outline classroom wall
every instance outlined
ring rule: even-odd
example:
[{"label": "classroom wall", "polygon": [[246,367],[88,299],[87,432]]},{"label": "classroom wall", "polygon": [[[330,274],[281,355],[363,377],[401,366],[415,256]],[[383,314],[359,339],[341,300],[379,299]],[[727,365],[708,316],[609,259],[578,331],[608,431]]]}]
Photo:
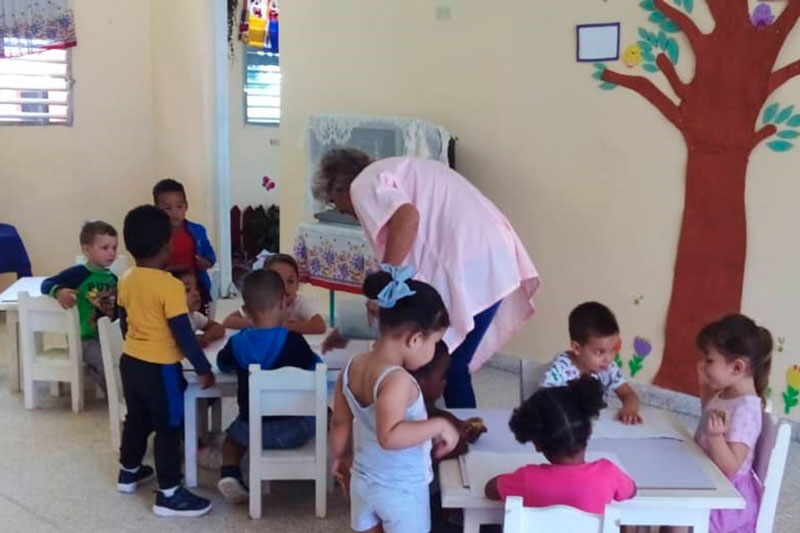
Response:
[{"label": "classroom wall", "polygon": [[[332,112],[418,116],[441,124],[458,136],[457,161],[459,170],[503,210],[517,230],[541,274],[542,284],[536,298],[538,313],[505,349],[506,353],[545,360],[567,345],[566,317],[573,306],[590,298],[606,302],[619,316],[625,342],[623,357],[630,358],[634,335],[649,338],[655,348],[637,379],[650,381],[658,368],[683,201],[686,150],[680,135],[641,97],[625,90],[601,91],[590,77],[594,67],[575,63],[575,24],[622,21],[624,46],[638,39],[635,31],[647,18],[636,2],[535,2],[516,0],[490,4],[476,0],[424,2],[311,0],[284,3],[281,14],[283,87],[281,175],[299,178],[282,182],[282,246],[288,250],[295,236],[297,224],[309,216],[303,210],[305,152],[300,142],[309,115]],[[749,248],[743,310],[786,340],[784,352],[776,352],[772,378],[773,396],[780,406],[787,368],[800,360],[800,333],[795,317],[800,301],[797,278],[800,256],[794,233],[800,222],[800,212],[793,208],[800,186],[795,170],[800,160],[800,150],[778,155],[761,146],[752,155],[747,190]],[[779,64],[800,57],[799,28],[787,44]],[[796,79],[775,95],[777,100],[791,104],[800,85]],[[696,2],[695,17],[707,32],[713,26],[703,2]],[[684,39],[679,71],[691,76],[693,59]],[[434,8],[450,5],[451,20],[436,21]]]}]

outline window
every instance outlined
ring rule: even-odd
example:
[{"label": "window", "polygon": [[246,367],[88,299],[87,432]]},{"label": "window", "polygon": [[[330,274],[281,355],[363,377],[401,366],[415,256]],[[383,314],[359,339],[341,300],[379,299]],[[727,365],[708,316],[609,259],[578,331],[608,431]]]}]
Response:
[{"label": "window", "polygon": [[[72,125],[72,97],[71,54],[69,50],[53,49],[14,57],[13,49],[10,57],[0,59],[0,125],[16,124],[43,125],[57,124],[64,125]],[[3,44],[6,50],[12,48],[11,39],[6,39]]]},{"label": "window", "polygon": [[257,124],[278,125],[280,121],[280,103],[281,77],[279,63],[279,54],[270,52],[260,49],[247,47],[245,51],[245,81],[244,88],[245,110],[245,121],[250,124]]}]

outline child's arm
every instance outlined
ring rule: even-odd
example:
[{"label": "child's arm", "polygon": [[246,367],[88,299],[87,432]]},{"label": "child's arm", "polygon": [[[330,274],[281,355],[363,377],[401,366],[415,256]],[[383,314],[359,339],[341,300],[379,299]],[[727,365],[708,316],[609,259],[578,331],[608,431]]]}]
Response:
[{"label": "child's arm", "polygon": [[631,385],[627,383],[623,383],[616,388],[615,392],[622,402],[622,407],[619,411],[617,417],[623,424],[638,424],[643,421],[639,413],[640,404],[638,395]]},{"label": "child's arm", "polygon": [[208,238],[207,233],[204,227],[196,223],[195,226],[199,226],[198,235],[198,240],[200,245],[197,251],[196,261],[197,265],[200,270],[207,270],[214,266],[216,260],[216,256],[213,247]]},{"label": "child's arm", "polygon": [[204,333],[198,336],[198,342],[204,347],[216,340],[223,338],[225,335],[225,328],[220,324],[212,320],[208,320],[207,324],[201,329]]},{"label": "child's arm", "polygon": [[188,315],[184,313],[180,315],[169,318],[168,322],[173,335],[180,349],[195,369],[203,389],[207,389],[214,385],[215,379],[210,364],[197,341],[195,333],[191,326]]},{"label": "child's arm", "polygon": [[228,315],[223,321],[222,324],[223,328],[234,329],[242,329],[249,328],[253,327],[253,324],[249,317],[243,316],[239,310],[235,310]]},{"label": "child's arm", "polygon": [[64,309],[69,309],[77,304],[76,290],[90,274],[87,268],[83,265],[75,265],[64,270],[55,276],[47,278],[41,284],[41,293],[54,297]]},{"label": "child's arm", "polygon": [[730,477],[737,473],[746,458],[750,448],[746,444],[738,442],[727,442],[725,436],[728,430],[729,420],[726,411],[714,411],[709,414],[706,425],[706,431],[709,449],[709,456],[726,476]]},{"label": "child's arm", "polygon": [[498,501],[502,499],[497,486],[498,478],[501,476],[496,476],[488,481],[485,487],[485,497],[490,500]]},{"label": "child's arm", "polygon": [[443,418],[431,418],[426,420],[410,421],[405,419],[405,412],[407,408],[416,398],[419,392],[410,379],[402,372],[391,372],[382,384],[378,392],[378,397],[374,400],[376,405],[376,432],[378,441],[381,447],[387,450],[397,450],[417,445],[431,439],[439,440],[435,447],[436,456],[441,457],[450,452],[458,443],[459,435],[457,428],[450,422]]},{"label": "child's arm", "polygon": [[315,314],[308,320],[291,320],[286,323],[286,328],[290,331],[305,335],[312,335],[325,333],[326,327],[324,320],[321,315]]},{"label": "child's arm", "polygon": [[353,416],[343,392],[343,379],[341,374],[337,380],[334,393],[334,407],[331,425],[330,437],[332,450],[334,456],[333,475],[341,485],[347,499],[349,495],[350,468],[352,464],[352,436]]}]

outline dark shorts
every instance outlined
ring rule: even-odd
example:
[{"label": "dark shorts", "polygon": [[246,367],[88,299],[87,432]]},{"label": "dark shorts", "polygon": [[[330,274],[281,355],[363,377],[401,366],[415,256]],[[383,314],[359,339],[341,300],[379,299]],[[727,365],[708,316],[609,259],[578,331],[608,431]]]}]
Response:
[{"label": "dark shorts", "polygon": [[[273,449],[289,449],[301,447],[315,435],[315,426],[316,422],[314,417],[289,417],[278,419],[265,419],[262,424],[262,448],[266,450]],[[245,448],[249,448],[249,424],[237,418],[228,428],[226,433],[233,441]]]}]

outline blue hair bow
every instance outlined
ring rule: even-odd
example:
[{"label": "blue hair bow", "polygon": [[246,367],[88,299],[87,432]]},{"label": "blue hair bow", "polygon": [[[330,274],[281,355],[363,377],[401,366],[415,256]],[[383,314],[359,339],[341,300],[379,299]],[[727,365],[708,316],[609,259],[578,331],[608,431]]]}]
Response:
[{"label": "blue hair bow", "polygon": [[382,264],[381,269],[391,275],[392,279],[380,292],[377,297],[378,306],[382,308],[393,308],[400,299],[416,294],[416,291],[412,290],[406,282],[414,276],[415,272],[415,268],[409,265],[397,267],[389,264]]}]

